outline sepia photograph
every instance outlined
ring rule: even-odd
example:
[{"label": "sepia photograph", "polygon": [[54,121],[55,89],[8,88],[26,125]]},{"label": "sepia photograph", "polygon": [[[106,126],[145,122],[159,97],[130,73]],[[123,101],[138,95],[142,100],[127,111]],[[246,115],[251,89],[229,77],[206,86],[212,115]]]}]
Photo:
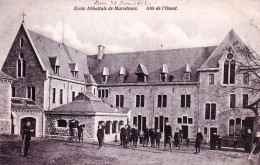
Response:
[{"label": "sepia photograph", "polygon": [[260,159],[260,0],[254,0],[0,0],[0,165],[11,165],[65,164],[72,165],[174,165],[260,165]]}]

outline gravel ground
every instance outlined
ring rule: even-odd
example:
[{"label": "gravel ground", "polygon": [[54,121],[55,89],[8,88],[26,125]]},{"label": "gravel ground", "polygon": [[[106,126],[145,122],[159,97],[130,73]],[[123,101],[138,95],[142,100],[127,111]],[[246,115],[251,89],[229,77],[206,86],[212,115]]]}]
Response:
[{"label": "gravel ground", "polygon": [[64,164],[101,164],[145,164],[143,165],[152,164],[163,164],[170,165],[174,164],[183,165],[203,164],[208,165],[226,165],[224,164],[245,165],[250,163],[247,161],[249,155],[241,152],[219,151],[210,151],[207,149],[202,149],[201,154],[194,154],[194,149],[192,146],[184,148],[180,150],[174,149],[172,152],[168,151],[163,151],[163,146],[159,149],[139,146],[135,149],[131,148],[125,149],[117,143],[105,144],[104,148],[98,149],[97,143],[76,143],[58,140],[38,138],[32,140],[29,152],[30,157],[25,158],[20,151],[22,143],[19,137],[11,138],[0,138],[0,164]]}]

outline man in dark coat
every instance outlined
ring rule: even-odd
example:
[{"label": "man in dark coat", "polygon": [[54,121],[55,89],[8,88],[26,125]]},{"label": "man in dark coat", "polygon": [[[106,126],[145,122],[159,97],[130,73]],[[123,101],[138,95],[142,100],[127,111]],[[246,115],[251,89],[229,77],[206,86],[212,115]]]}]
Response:
[{"label": "man in dark coat", "polygon": [[138,129],[137,129],[135,125],[134,125],[131,131],[132,133],[131,134],[131,138],[133,142],[133,147],[135,147],[136,149],[137,145],[138,138],[140,134],[140,133]]},{"label": "man in dark coat", "polygon": [[99,150],[102,146],[104,137],[104,130],[102,125],[101,124],[98,126],[97,135],[97,136],[99,144],[99,148],[98,148]]},{"label": "man in dark coat", "polygon": [[166,122],[165,125],[164,140],[164,150],[166,150],[167,143],[168,145],[169,143],[170,151],[171,149],[171,142],[172,132],[172,128],[169,124],[169,122]]},{"label": "man in dark coat", "polygon": [[200,129],[199,127],[197,132],[195,146],[196,150],[195,154],[200,153],[201,144],[203,139],[203,136],[201,132],[200,133]]},{"label": "man in dark coat", "polygon": [[177,128],[175,133],[174,136],[174,143],[175,147],[179,147],[180,150],[180,144],[181,136],[178,128]]},{"label": "man in dark coat", "polygon": [[151,147],[155,147],[154,142],[155,141],[154,136],[154,129],[152,128],[150,129],[149,130],[149,135],[151,143]]},{"label": "man in dark coat", "polygon": [[219,134],[217,142],[218,148],[218,150],[221,150],[222,142],[221,136]]},{"label": "man in dark coat", "polygon": [[23,128],[22,140],[23,138],[24,140],[24,157],[27,157],[28,153],[28,151],[30,144],[31,136],[31,132],[35,131],[32,129],[31,128],[29,120]]},{"label": "man in dark coat", "polygon": [[143,132],[143,148],[145,146],[145,142],[147,147],[148,146],[149,138],[149,129],[146,127]]},{"label": "man in dark coat", "polygon": [[126,133],[126,141],[127,145],[129,142],[131,145],[131,126],[128,124],[126,124],[126,130],[127,128]]},{"label": "man in dark coat", "polygon": [[158,130],[157,128],[154,134],[154,136],[156,143],[156,147],[159,148],[160,144],[161,134]]}]

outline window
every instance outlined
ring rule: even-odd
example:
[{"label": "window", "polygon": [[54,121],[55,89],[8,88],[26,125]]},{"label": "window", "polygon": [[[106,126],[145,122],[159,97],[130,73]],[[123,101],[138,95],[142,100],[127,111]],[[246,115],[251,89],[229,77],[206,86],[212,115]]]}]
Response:
[{"label": "window", "polygon": [[235,82],[235,61],[234,60],[230,62],[230,84],[234,84]]},{"label": "window", "polygon": [[177,123],[182,124],[182,118],[178,118],[177,121]]},{"label": "window", "polygon": [[167,81],[168,74],[166,73],[161,73],[160,76],[161,81],[163,82]]},{"label": "window", "polygon": [[26,61],[24,59],[24,55],[25,54],[21,53],[19,54],[19,58],[17,62],[18,67],[17,70],[17,76],[20,77],[25,77],[26,75]]},{"label": "window", "polygon": [[188,118],[188,124],[193,124],[193,119],[192,118]]},{"label": "window", "polygon": [[190,108],[191,104],[191,96],[189,95],[181,95],[181,107],[185,108],[184,107]]},{"label": "window", "polygon": [[125,75],[123,74],[119,74],[118,81],[119,82],[123,83],[125,78]]},{"label": "window", "polygon": [[163,132],[164,124],[164,117],[163,116],[159,116],[159,121],[160,125],[159,126],[160,132]]},{"label": "window", "polygon": [[144,107],[144,102],[145,96],[143,95],[136,95],[136,107]]},{"label": "window", "polygon": [[243,84],[249,84],[249,73],[244,73],[243,76]]},{"label": "window", "polygon": [[60,89],[60,104],[63,104],[63,91],[64,90]]},{"label": "window", "polygon": [[246,108],[248,105],[248,94],[243,94],[243,108]]},{"label": "window", "polygon": [[137,117],[135,116],[133,116],[133,125],[137,126]]},{"label": "window", "polygon": [[234,130],[235,120],[234,119],[230,119],[229,122],[229,136],[234,136]]},{"label": "window", "polygon": [[142,126],[141,128],[142,120],[142,116],[140,115],[138,115],[138,129],[141,130]]},{"label": "window", "polygon": [[75,91],[72,91],[72,101],[76,100],[75,99]]},{"label": "window", "polygon": [[59,70],[60,66],[54,66],[53,70],[54,68],[54,74],[59,75]]},{"label": "window", "polygon": [[124,107],[124,95],[116,95],[116,107]]},{"label": "window", "polygon": [[71,72],[73,76],[73,78],[78,78],[78,71],[71,71]]},{"label": "window", "polygon": [[166,107],[167,105],[167,95],[158,95],[158,107]]},{"label": "window", "polygon": [[147,76],[144,74],[137,74],[137,78],[138,82],[146,82],[146,80]]},{"label": "window", "polygon": [[235,108],[236,96],[235,94],[231,94],[230,97],[230,108]]},{"label": "window", "polygon": [[62,119],[58,120],[57,121],[57,127],[62,127],[66,128],[67,126],[67,121]]},{"label": "window", "polygon": [[99,89],[98,92],[98,97],[101,98],[108,98],[108,96],[109,90],[107,89]]},{"label": "window", "polygon": [[35,100],[35,87],[27,87],[27,98],[29,98],[33,100],[34,102]]},{"label": "window", "polygon": [[105,134],[110,134],[111,121],[106,121],[105,128]]},{"label": "window", "polygon": [[213,103],[212,104],[206,103],[205,110],[205,119],[210,120],[215,120],[216,118],[216,105],[217,104]]},{"label": "window", "polygon": [[56,101],[56,89],[54,87],[52,90],[52,103],[55,103]]},{"label": "window", "polygon": [[117,133],[117,128],[118,122],[117,121],[113,121],[112,128],[112,133]]},{"label": "window", "polygon": [[15,87],[12,87],[12,97],[15,97]]},{"label": "window", "polygon": [[183,123],[186,124],[187,124],[187,116],[183,116]]},{"label": "window", "polygon": [[207,134],[207,127],[204,127],[204,134]]},{"label": "window", "polygon": [[153,119],[155,120],[154,127],[156,131],[159,127],[159,118],[157,117],[156,117]]},{"label": "window", "polygon": [[242,127],[241,134],[244,135],[246,134],[246,125],[245,120],[242,120]]},{"label": "window", "polygon": [[24,39],[22,38],[20,38],[20,47],[23,47],[24,45]]},{"label": "window", "polygon": [[102,75],[102,83],[107,83],[108,77],[107,75]]},{"label": "window", "polygon": [[240,136],[241,134],[241,119],[240,118],[236,118],[236,123],[235,130],[235,134],[236,136]]},{"label": "window", "polygon": [[[235,84],[235,61],[233,60],[232,61],[226,60],[224,63],[224,73],[223,84]],[[233,56],[231,57],[233,58]]]},{"label": "window", "polygon": [[214,84],[214,74],[209,74],[209,84]]},{"label": "window", "polygon": [[146,128],[146,117],[142,117],[142,130],[143,132]]}]

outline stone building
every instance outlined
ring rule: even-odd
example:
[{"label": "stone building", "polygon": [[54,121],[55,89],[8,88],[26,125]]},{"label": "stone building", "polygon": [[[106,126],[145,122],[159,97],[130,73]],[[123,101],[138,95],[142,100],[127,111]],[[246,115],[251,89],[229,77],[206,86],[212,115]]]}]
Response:
[{"label": "stone building", "polygon": [[[259,94],[249,89],[253,82],[251,81],[254,76],[249,70],[241,65],[246,60],[246,54],[240,49],[247,47],[232,29],[218,46],[178,49],[106,54],[104,46],[99,45],[97,55],[91,56],[68,46],[29,30],[22,23],[2,69],[5,73],[17,79],[12,83],[12,97],[30,98],[44,110],[46,110],[47,124],[45,129],[48,133],[49,123],[57,123],[58,118],[56,111],[60,111],[64,108],[79,104],[78,101],[72,102],[80,92],[98,97],[106,104],[117,109],[131,109],[130,123],[137,126],[141,131],[146,127],[154,127],[164,133],[164,122],[169,121],[174,130],[180,127],[184,133],[184,138],[194,137],[199,126],[208,141],[213,133],[232,138],[242,136],[245,131],[245,118],[255,115],[247,108],[247,104],[251,103],[259,98]],[[94,123],[94,129],[98,120],[102,121],[104,116],[97,120],[98,116],[91,118],[87,115],[74,116],[83,122],[83,118]],[[70,111],[70,116],[59,116],[68,123],[73,117],[74,112]]]},{"label": "stone building", "polygon": [[1,95],[0,104],[0,134],[10,134],[11,132],[11,84],[14,79],[1,71],[0,72],[0,97]]},{"label": "stone building", "polygon": [[105,141],[114,141],[115,139],[119,139],[119,135],[118,135],[120,128],[126,124],[130,114],[130,110],[126,108],[114,108],[109,105],[104,103],[101,99],[93,95],[84,93],[80,93],[75,99],[75,101],[53,109],[54,110],[46,111],[46,134],[52,137],[57,135],[70,136],[69,125],[72,120],[77,122],[78,125],[85,125],[83,132],[83,137],[84,141],[97,141],[97,128],[100,123],[105,124]]}]

